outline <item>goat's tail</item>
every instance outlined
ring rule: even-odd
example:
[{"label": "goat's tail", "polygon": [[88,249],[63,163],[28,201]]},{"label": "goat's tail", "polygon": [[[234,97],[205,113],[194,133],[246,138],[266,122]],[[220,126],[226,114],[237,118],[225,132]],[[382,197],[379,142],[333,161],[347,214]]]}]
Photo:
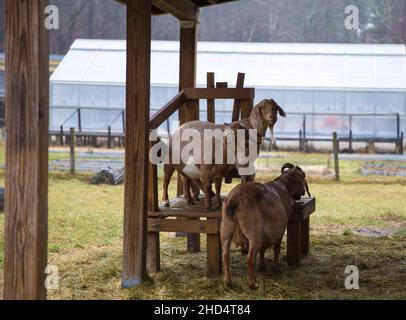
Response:
[{"label": "goat's tail", "polygon": [[222,213],[223,215],[227,215],[232,218],[234,218],[235,211],[238,207],[238,203],[235,201],[233,197],[228,197],[224,200],[222,208]]}]

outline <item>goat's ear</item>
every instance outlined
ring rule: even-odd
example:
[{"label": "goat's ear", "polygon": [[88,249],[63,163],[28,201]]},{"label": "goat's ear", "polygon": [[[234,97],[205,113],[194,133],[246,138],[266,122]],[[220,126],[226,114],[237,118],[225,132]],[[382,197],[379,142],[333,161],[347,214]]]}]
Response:
[{"label": "goat's ear", "polygon": [[278,105],[277,104],[277,109],[280,116],[286,118],[286,114],[284,110]]}]

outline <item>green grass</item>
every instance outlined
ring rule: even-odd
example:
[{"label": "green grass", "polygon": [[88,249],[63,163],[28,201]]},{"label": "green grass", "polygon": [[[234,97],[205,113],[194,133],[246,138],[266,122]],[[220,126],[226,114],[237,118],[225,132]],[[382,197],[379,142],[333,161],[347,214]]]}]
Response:
[{"label": "green grass", "polygon": [[[221,278],[209,280],[205,277],[205,237],[202,236],[202,252],[197,254],[186,253],[185,238],[172,238],[165,233],[161,238],[161,252],[162,272],[151,275],[151,279],[138,288],[130,290],[120,290],[122,254],[123,212],[123,186],[93,186],[88,183],[88,175],[82,175],[77,178],[61,173],[50,174],[49,189],[49,263],[58,266],[60,275],[60,290],[49,292],[49,298],[54,299],[261,299],[406,299],[405,279],[406,273],[406,179],[386,177],[363,177],[358,172],[359,164],[352,162],[342,163],[343,181],[339,183],[314,177],[309,177],[311,193],[317,197],[317,211],[311,217],[311,251],[301,267],[288,267],[283,260],[281,272],[257,273],[259,288],[254,291],[248,289],[246,282],[246,259],[233,247],[231,271],[235,282],[230,289],[224,286]],[[327,154],[315,154],[285,153],[286,158],[269,160],[273,165],[288,161],[300,164],[327,163]],[[358,266],[360,273],[360,290],[345,290],[344,285],[344,268],[351,264]],[[358,235],[356,231],[361,227],[380,228],[394,230],[394,235],[382,238],[369,238]],[[3,279],[3,247],[4,215],[0,213],[0,298],[2,293]],[[262,173],[257,178],[262,181],[273,178]],[[173,197],[176,184],[173,180],[170,191]],[[286,255],[286,242],[283,241],[282,257]],[[234,186],[225,184],[223,191],[227,192]],[[268,265],[273,254],[267,252]],[[5,154],[0,147],[0,161]],[[4,178],[0,176],[0,185],[4,185]]]}]

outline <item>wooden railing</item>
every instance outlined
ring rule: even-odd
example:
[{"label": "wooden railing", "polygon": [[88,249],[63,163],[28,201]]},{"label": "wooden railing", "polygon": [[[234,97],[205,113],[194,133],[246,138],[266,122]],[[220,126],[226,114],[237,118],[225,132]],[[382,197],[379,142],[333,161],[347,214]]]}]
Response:
[{"label": "wooden railing", "polygon": [[[215,84],[214,77],[214,73],[207,73],[207,84],[208,88],[186,88],[181,91],[150,118],[149,127],[150,131],[156,129],[178,110],[185,107],[186,121],[199,120],[199,100],[203,99],[207,99],[207,121],[215,123],[215,99],[234,99],[234,104],[231,122],[236,121],[249,117],[253,107],[253,102],[255,95],[255,88],[243,88],[245,75],[239,72],[237,80],[236,88],[228,88],[228,83],[219,83]],[[159,231],[150,229],[148,233],[148,254],[147,265],[150,272],[155,272],[159,270]],[[148,212],[159,212],[158,199],[158,189],[157,166],[150,163],[149,167],[148,196]],[[200,236],[193,234],[188,234],[188,246],[193,244],[200,251]],[[233,176],[226,177],[226,182],[231,180]],[[150,142],[151,148],[155,142]],[[192,217],[189,219],[196,219]]]}]

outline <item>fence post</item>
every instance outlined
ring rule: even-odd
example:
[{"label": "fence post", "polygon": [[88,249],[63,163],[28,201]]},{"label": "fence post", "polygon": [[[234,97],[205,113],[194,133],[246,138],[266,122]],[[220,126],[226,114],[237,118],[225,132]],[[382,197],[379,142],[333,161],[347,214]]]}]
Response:
[{"label": "fence post", "polygon": [[63,127],[61,124],[60,129],[60,145],[63,146]]},{"label": "fence post", "polygon": [[74,175],[75,173],[75,128],[71,127],[70,130],[70,174]]},{"label": "fence post", "polygon": [[350,130],[349,135],[349,153],[353,153],[353,149],[352,144],[353,135],[352,130]]},{"label": "fence post", "polygon": [[334,155],[335,173],[335,177],[336,181],[340,181],[339,170],[339,142],[338,137],[336,132],[334,132],[333,135],[333,151]]},{"label": "fence post", "polygon": [[303,140],[303,134],[302,130],[299,130],[299,151],[304,151]]},{"label": "fence post", "polygon": [[111,149],[112,148],[111,139],[112,138],[111,135],[111,126],[108,126],[108,149]]}]

